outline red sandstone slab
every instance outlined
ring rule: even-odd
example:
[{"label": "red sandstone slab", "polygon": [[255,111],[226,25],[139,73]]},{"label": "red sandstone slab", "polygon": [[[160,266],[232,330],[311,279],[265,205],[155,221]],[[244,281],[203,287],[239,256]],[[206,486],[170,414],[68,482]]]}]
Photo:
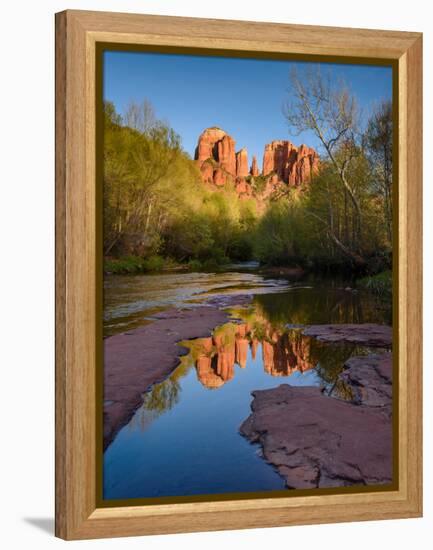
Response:
[{"label": "red sandstone slab", "polygon": [[391,418],[392,388],[392,360],[390,352],[384,354],[352,358],[346,364],[346,369],[341,376],[357,390],[354,401],[348,402],[325,395],[318,387],[296,387],[284,384],[272,389],[253,392],[252,413],[240,427],[240,432],[253,443],[260,443],[264,459],[274,466],[285,480],[288,488],[298,489],[354,485],[389,484],[392,480],[392,422]]},{"label": "red sandstone slab", "polygon": [[346,324],[312,325],[307,326],[303,332],[304,335],[314,337],[323,342],[334,343],[345,342],[373,347],[382,347],[386,348],[391,346],[392,342],[392,327],[386,325],[382,325],[370,323],[362,324]]}]

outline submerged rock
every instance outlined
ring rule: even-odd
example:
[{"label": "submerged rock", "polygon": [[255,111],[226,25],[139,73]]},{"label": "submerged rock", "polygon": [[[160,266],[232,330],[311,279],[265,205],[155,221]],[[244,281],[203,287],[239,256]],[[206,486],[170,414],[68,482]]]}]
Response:
[{"label": "submerged rock", "polygon": [[318,387],[296,387],[284,384],[272,389],[253,392],[252,413],[240,427],[240,432],[253,443],[258,443],[262,446],[264,459],[274,466],[285,480],[288,488],[298,489],[354,485],[389,484],[392,480],[392,361],[390,353],[348,359],[341,377],[353,390],[353,401],[345,401],[327,396]]}]

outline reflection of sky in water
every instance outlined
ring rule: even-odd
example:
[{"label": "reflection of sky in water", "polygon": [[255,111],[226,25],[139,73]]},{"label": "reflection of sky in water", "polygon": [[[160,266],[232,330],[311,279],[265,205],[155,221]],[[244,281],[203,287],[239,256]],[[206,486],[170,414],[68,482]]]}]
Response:
[{"label": "reflection of sky in water", "polygon": [[251,398],[250,392],[258,388],[273,387],[276,382],[281,383],[282,379],[276,380],[264,373],[260,353],[253,362],[249,351],[246,369],[237,368],[234,378],[216,390],[208,390],[198,381],[195,369],[191,367],[181,382],[181,393],[179,401],[172,409],[164,413],[146,426],[145,432],[140,427],[142,410],[138,410],[129,424],[123,428],[106,452],[104,468],[105,480],[104,497],[108,499],[230,492],[254,491],[284,489],[284,483],[278,474],[258,456],[254,447],[239,434],[239,426],[249,414]]},{"label": "reflection of sky in water", "polygon": [[[239,426],[250,414],[251,392],[255,390],[271,388],[283,383],[299,386],[330,386],[322,377],[314,359],[304,372],[294,371],[290,376],[285,376],[265,360],[264,344],[257,343],[254,358],[250,342],[244,368],[234,363],[231,374],[219,387],[212,389],[206,388],[206,380],[198,368],[197,357],[193,351],[182,359],[182,363],[166,381],[153,387],[152,391],[145,395],[144,405],[135,414],[130,423],[121,430],[106,452],[104,470],[105,475],[104,498],[109,499],[257,491],[284,489],[282,478],[259,456],[259,448],[252,445],[239,434]],[[349,357],[355,350],[354,346],[340,348],[340,356]],[[219,328],[219,334],[225,326],[233,330],[233,323]],[[202,341],[211,339],[199,339],[191,342],[191,346]],[[295,341],[304,340],[297,331]],[[223,349],[229,349],[228,340],[223,338],[225,342]],[[319,349],[329,349],[329,346],[319,345]],[[280,340],[287,345],[284,333]],[[311,339],[303,338],[308,344]]]},{"label": "reflection of sky in water", "polygon": [[105,301],[108,332],[116,332],[139,325],[156,310],[185,304],[194,299],[203,299],[216,293],[249,292],[255,295],[253,307],[232,308],[233,317],[243,320],[240,324],[228,323],[216,329],[213,338],[192,340],[187,344],[191,351],[165,381],[154,386],[144,397],[144,403],[131,420],[117,435],[104,454],[104,499],[113,499],[276,490],[284,489],[283,479],[260,457],[260,447],[251,444],[239,434],[239,427],[250,413],[251,391],[275,387],[285,382],[298,386],[321,385],[343,397],[345,389],[334,384],[345,360],[366,351],[356,346],[327,345],[305,337],[297,330],[288,329],[287,324],[390,322],[390,311],[379,309],[373,297],[365,292],[347,292],[342,288],[301,284],[288,286],[287,281],[264,280],[261,276],[249,273],[183,274],[157,276],[109,277],[106,282]]}]

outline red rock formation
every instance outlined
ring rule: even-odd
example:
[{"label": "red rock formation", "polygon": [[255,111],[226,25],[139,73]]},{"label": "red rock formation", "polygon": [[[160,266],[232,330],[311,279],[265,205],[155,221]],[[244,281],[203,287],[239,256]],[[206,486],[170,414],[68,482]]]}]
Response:
[{"label": "red rock formation", "polygon": [[304,145],[297,147],[289,141],[280,141],[271,142],[265,146],[263,162],[263,175],[267,175],[271,173],[275,173],[279,180],[283,181],[292,186],[297,186],[311,181],[312,175],[316,173],[318,169],[319,158],[315,150]]},{"label": "red rock formation", "polygon": [[[246,179],[250,175],[257,178],[260,174],[256,156],[253,157],[251,169],[248,165],[248,154],[245,148],[235,153],[235,140],[220,128],[212,127],[204,130],[200,136],[194,157],[200,168],[203,182],[219,186],[223,186],[230,181],[234,182],[236,191],[240,197],[246,198],[254,195],[253,188]],[[268,177],[260,192],[261,199],[266,199],[271,196],[285,191],[285,184],[295,187],[310,182],[312,177],[318,171],[319,158],[316,152],[305,145],[296,148],[290,141],[272,141],[265,146],[263,162],[263,175]]]},{"label": "red rock formation", "polygon": [[211,127],[213,128],[208,128],[203,131],[199,138],[197,147],[195,153],[195,159],[201,163],[205,161],[210,158],[215,158],[215,154],[217,153],[217,149],[216,145],[226,134],[222,129],[215,127]]},{"label": "red rock formation", "polygon": [[226,133],[219,142],[218,140],[217,157],[216,159],[225,171],[232,175],[236,175],[236,165],[235,144],[235,140],[228,135]]},{"label": "red rock formation", "polygon": [[236,177],[236,163],[235,140],[223,130],[216,127],[212,127],[204,130],[200,136],[195,153],[195,159],[199,166],[202,176],[203,181],[207,183],[213,183],[219,186],[223,186],[231,176]]},{"label": "red rock formation", "polygon": [[250,173],[253,177],[257,177],[259,174],[259,170],[257,161],[256,156],[253,156],[252,161],[251,170],[250,168]]},{"label": "red rock formation", "polygon": [[247,177],[249,174],[248,163],[248,154],[246,149],[242,148],[239,152],[236,153],[236,176],[242,178]]}]

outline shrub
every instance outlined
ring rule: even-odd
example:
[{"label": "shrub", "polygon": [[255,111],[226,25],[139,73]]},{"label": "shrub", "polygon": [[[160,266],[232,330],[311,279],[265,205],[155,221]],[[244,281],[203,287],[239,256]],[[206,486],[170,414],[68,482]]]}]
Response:
[{"label": "shrub", "polygon": [[383,298],[389,298],[392,294],[392,271],[385,271],[376,275],[365,277],[357,281],[357,286],[366,289],[379,296]]},{"label": "shrub", "polygon": [[104,263],[104,271],[109,272],[116,274],[122,274],[135,273],[139,272],[143,270],[143,260],[141,257],[133,256],[128,256],[123,258],[117,259],[106,259]]},{"label": "shrub", "polygon": [[210,258],[203,262],[203,269],[206,271],[216,271],[219,269],[219,265],[217,261],[213,258]]},{"label": "shrub", "polygon": [[193,259],[188,262],[187,266],[189,270],[189,271],[194,272],[201,271],[202,269],[202,264],[199,260],[195,259]]},{"label": "shrub", "polygon": [[148,272],[154,272],[161,271],[164,267],[164,260],[162,257],[154,255],[146,259],[138,256],[129,256],[118,259],[109,258],[111,259],[105,259],[104,264],[104,271],[107,272],[117,274],[128,274]]},{"label": "shrub", "polygon": [[153,255],[143,261],[143,270],[146,272],[157,272],[161,271],[164,267],[164,260],[161,256],[155,255]]}]

